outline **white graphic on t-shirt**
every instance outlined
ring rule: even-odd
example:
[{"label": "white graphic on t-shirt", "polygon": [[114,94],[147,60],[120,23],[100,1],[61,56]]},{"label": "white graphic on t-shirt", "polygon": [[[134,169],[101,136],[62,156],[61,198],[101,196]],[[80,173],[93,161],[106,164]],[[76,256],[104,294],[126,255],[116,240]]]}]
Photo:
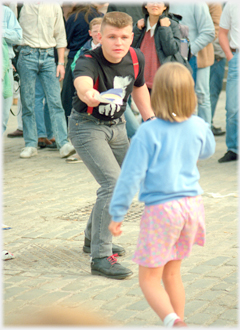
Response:
[{"label": "white graphic on t-shirt", "polygon": [[[122,98],[124,98],[126,94],[126,90],[128,86],[131,82],[132,81],[132,77],[130,76],[123,77],[115,76],[113,82],[113,88],[121,88],[123,89],[123,93]],[[115,112],[119,112],[121,110],[121,106],[116,104],[115,104],[111,103],[113,104],[100,105],[99,108],[99,113],[106,116],[114,117]]]}]

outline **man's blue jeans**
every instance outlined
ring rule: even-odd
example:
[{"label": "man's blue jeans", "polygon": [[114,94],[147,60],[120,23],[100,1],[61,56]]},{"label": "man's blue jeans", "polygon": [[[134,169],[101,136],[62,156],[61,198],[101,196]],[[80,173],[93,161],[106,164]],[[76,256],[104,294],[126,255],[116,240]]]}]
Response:
[{"label": "man's blue jeans", "polygon": [[226,90],[226,140],[227,150],[234,152],[238,154],[238,123],[239,101],[239,88],[238,90],[239,84],[239,67],[238,62],[239,58],[239,54],[238,52],[234,54],[234,56],[228,63],[228,72]]},{"label": "man's blue jeans", "polygon": [[46,136],[49,140],[53,138],[53,134],[50,116],[47,102],[46,101],[45,95],[39,76],[37,76],[35,90],[35,109],[34,107],[37,127],[38,138],[46,138]]},{"label": "man's blue jeans", "polygon": [[91,255],[93,259],[107,257],[112,255],[112,236],[108,228],[111,218],[109,211],[109,206],[115,184],[120,173],[120,168],[128,148],[129,144],[126,131],[125,120],[123,116],[116,120],[116,124],[111,125],[97,119],[90,115],[72,110],[68,123],[69,131],[69,137],[76,151],[79,155],[100,186],[97,192],[97,199],[92,211],[85,230],[85,235],[91,242]]},{"label": "man's blue jeans", "polygon": [[221,58],[223,59],[216,60],[216,58],[214,63],[210,68],[210,98],[211,104],[212,120],[213,118],[215,113],[216,107],[221,91],[222,91],[223,81],[225,70],[226,58]]},{"label": "man's blue jeans", "polygon": [[197,68],[197,58],[196,56],[192,56],[189,62],[193,70],[193,71],[192,75],[195,83],[195,92],[197,96],[198,102],[198,116],[200,117],[206,122],[210,125],[211,125],[211,121],[212,117],[211,113],[210,94],[210,67],[201,68]]},{"label": "man's blue jeans", "polygon": [[127,135],[130,140],[136,132],[138,128],[140,125],[137,120],[133,112],[129,103],[127,101],[126,109],[124,113],[124,116],[126,121],[126,125]]},{"label": "man's blue jeans", "polygon": [[38,139],[34,110],[35,102],[35,84],[37,75],[39,76],[46,98],[48,104],[54,137],[55,137],[57,146],[60,149],[64,144],[68,143],[67,134],[67,128],[65,116],[61,101],[60,92],[60,86],[58,78],[56,76],[56,66],[54,56],[54,48],[43,49],[37,48],[32,48],[28,46],[23,46],[20,51],[17,66],[20,76],[21,85],[20,90],[22,106],[23,133],[26,147],[37,147]]}]

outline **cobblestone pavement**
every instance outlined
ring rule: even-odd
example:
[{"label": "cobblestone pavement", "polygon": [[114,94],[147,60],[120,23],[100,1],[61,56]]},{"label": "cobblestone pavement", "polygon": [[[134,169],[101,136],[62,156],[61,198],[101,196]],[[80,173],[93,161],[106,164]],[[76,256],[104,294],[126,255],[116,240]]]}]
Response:
[{"label": "cobblestone pavement", "polygon": [[[118,259],[122,264],[132,269],[133,275],[125,280],[114,280],[91,275],[89,257],[82,250],[85,225],[95,199],[95,193],[98,186],[83,163],[71,164],[60,158],[59,152],[47,148],[38,150],[38,156],[28,159],[20,159],[19,155],[24,143],[23,138],[7,138],[6,134],[18,128],[16,118],[11,115],[8,128],[3,137],[3,198],[2,202],[4,219],[3,223],[12,229],[2,231],[3,248],[13,253],[16,258],[3,262],[4,324],[9,325],[20,316],[47,310],[51,307],[66,307],[72,310],[83,307],[106,318],[109,322],[123,326],[162,326],[162,323],[145,301],[138,284],[138,267],[131,260],[138,234],[139,220],[143,206],[135,198],[123,227],[123,235],[113,240],[126,248],[126,255]],[[238,304],[237,293],[237,261],[238,257],[237,220],[237,161],[219,165],[217,161],[226,151],[225,136],[216,137],[216,152],[212,158],[198,163],[201,176],[200,182],[204,190],[203,198],[205,203],[207,235],[205,248],[194,246],[191,257],[183,261],[182,273],[186,292],[185,320],[191,326],[237,327]],[[225,127],[225,92],[222,92],[216,113],[215,126]],[[12,107],[16,114],[17,109]]]}]

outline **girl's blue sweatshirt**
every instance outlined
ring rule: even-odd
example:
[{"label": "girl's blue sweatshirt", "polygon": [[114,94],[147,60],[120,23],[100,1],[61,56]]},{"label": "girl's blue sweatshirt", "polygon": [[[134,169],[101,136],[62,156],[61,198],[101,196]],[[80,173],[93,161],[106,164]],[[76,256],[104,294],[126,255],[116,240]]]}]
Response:
[{"label": "girl's blue sweatshirt", "polygon": [[159,204],[189,196],[196,196],[203,193],[198,181],[200,177],[197,165],[198,159],[205,159],[211,156],[215,150],[215,140],[208,124],[203,121],[200,117],[193,115],[187,120],[180,123],[165,121],[158,118],[154,120],[143,123],[138,129],[131,141],[129,149],[123,162],[121,172],[114,191],[110,205],[109,211],[113,221],[118,222],[122,221],[129,208],[133,198],[139,189],[139,200],[143,202],[147,205]]}]

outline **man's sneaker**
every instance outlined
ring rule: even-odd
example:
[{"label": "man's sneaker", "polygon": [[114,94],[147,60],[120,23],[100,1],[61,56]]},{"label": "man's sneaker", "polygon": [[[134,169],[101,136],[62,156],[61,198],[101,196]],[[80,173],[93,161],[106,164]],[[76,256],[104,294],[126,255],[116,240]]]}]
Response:
[{"label": "man's sneaker", "polygon": [[114,279],[125,279],[125,278],[130,276],[133,274],[131,270],[127,268],[122,266],[118,263],[116,258],[115,255],[113,255],[109,257],[100,258],[96,258],[92,259],[91,266],[91,273],[94,275],[98,275],[103,276]]},{"label": "man's sneaker", "polygon": [[218,160],[219,163],[227,162],[232,161],[234,161],[238,159],[238,154],[235,153],[229,150],[223,157]]},{"label": "man's sneaker", "polygon": [[37,148],[31,147],[27,147],[23,148],[21,153],[20,154],[20,158],[29,158],[38,154],[37,152]]},{"label": "man's sneaker", "polygon": [[75,149],[74,148],[70,142],[69,142],[65,144],[60,148],[60,154],[61,158],[66,158],[70,156],[75,153]]},{"label": "man's sneaker", "polygon": [[[113,244],[112,245],[112,253],[114,254],[118,254],[119,256],[123,256],[125,253],[125,249],[123,247]],[[90,246],[91,244],[90,240],[85,237],[84,243],[83,250],[85,253],[91,253],[91,248]]]},{"label": "man's sneaker", "polygon": [[215,136],[220,136],[225,134],[227,132],[224,131],[219,127],[212,126],[211,128],[212,132]]}]

